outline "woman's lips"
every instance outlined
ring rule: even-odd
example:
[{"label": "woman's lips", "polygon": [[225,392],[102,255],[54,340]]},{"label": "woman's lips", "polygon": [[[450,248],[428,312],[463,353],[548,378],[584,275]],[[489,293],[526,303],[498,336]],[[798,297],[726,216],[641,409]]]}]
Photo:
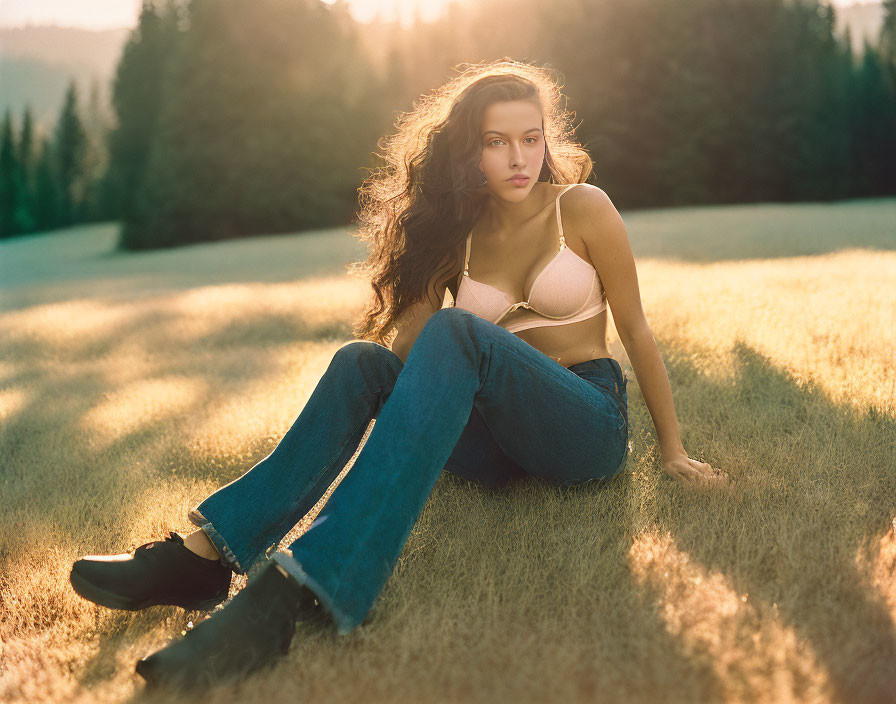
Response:
[{"label": "woman's lips", "polygon": [[515,176],[508,180],[516,185],[524,185],[528,182],[529,178],[526,176]]}]

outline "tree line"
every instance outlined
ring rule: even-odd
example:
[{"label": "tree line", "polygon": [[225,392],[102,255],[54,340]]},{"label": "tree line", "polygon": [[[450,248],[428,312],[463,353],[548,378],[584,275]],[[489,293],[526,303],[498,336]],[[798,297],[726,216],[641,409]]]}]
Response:
[{"label": "tree line", "polygon": [[576,117],[577,136],[595,158],[593,182],[607,190],[619,207],[829,199],[896,194],[896,0],[886,0],[881,40],[854,57],[849,38],[834,35],[834,8],[817,0],[495,0],[449,4],[440,21],[410,25],[354,22],[342,0],[144,0],[139,20],[123,50],[111,91],[113,121],[94,139],[71,84],[52,134],[36,135],[27,107],[17,125],[7,110],[0,137],[0,232],[4,237],[100,220],[120,220],[119,247],[131,250],[342,225],[352,221],[360,182],[377,165],[377,140],[390,132],[398,112],[411,109],[415,98],[448,80],[455,65],[507,56],[556,68]]}]

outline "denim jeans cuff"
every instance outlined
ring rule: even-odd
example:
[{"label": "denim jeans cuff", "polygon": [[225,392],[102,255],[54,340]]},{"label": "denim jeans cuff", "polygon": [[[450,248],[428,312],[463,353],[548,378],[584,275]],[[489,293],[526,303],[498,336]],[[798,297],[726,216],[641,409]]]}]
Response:
[{"label": "denim jeans cuff", "polygon": [[358,624],[335,603],[330,595],[317,580],[307,574],[300,564],[293,556],[289,549],[285,549],[271,554],[270,559],[283,568],[297,583],[306,587],[314,593],[320,603],[330,615],[335,623],[338,635],[348,635]]},{"label": "denim jeans cuff", "polygon": [[219,559],[222,564],[228,567],[238,574],[245,574],[245,571],[230,548],[227,543],[211,522],[204,517],[196,508],[189,510],[188,517],[190,522],[200,528],[206,535],[215,547],[219,555]]}]

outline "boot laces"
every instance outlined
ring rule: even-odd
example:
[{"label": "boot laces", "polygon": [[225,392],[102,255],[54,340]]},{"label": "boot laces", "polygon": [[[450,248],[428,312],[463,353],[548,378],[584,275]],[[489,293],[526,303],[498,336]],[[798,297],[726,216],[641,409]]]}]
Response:
[{"label": "boot laces", "polygon": [[183,545],[184,541],[182,537],[178,533],[171,531],[169,536],[165,537],[163,541],[150,541],[136,548],[135,552],[142,551],[146,551],[157,545],[163,544],[167,542],[174,542]]}]

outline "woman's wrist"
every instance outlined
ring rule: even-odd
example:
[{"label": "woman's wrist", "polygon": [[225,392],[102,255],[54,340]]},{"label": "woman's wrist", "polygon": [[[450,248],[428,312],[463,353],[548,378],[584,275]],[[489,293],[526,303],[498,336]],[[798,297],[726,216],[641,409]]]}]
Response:
[{"label": "woman's wrist", "polygon": [[661,456],[661,461],[664,463],[673,460],[682,456],[688,456],[680,440],[678,443],[665,446],[661,446],[660,450]]}]

